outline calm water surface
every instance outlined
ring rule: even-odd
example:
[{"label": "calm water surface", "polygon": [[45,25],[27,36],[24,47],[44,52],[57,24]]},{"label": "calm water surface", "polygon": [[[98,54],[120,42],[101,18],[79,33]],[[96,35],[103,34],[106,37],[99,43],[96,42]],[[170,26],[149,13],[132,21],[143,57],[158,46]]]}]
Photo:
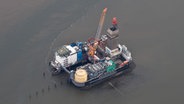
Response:
[{"label": "calm water surface", "polygon": [[[183,75],[184,71],[182,66],[183,62],[183,56],[184,50],[183,46],[184,42],[184,25],[183,0],[107,0],[103,1],[95,0],[55,0],[51,1],[47,0],[30,1],[16,0],[2,0],[0,3],[1,8],[0,11],[0,81],[0,104],[59,104],[63,103],[70,104],[125,104],[132,104],[136,103],[141,104],[164,104],[183,103],[184,90]],[[132,53],[136,66],[133,72],[131,73],[103,83],[88,90],[80,90],[68,84],[66,80],[68,76],[66,73],[55,77],[51,76],[48,70],[48,62],[52,59],[53,53],[59,46],[78,40],[79,41],[86,41],[88,37],[92,37],[95,34],[100,16],[101,11],[104,7],[108,7],[108,10],[103,33],[105,34],[105,29],[111,25],[111,20],[113,16],[117,17],[121,33],[119,39],[121,43],[126,45]],[[42,76],[44,72],[46,76]]]}]

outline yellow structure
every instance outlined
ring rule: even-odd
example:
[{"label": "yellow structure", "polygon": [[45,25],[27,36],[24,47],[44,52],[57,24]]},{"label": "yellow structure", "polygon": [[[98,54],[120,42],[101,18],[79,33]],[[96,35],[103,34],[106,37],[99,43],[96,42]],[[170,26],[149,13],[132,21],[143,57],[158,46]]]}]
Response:
[{"label": "yellow structure", "polygon": [[77,71],[76,69],[75,76],[74,80],[79,83],[85,83],[87,80],[87,73],[85,69],[78,69]]}]

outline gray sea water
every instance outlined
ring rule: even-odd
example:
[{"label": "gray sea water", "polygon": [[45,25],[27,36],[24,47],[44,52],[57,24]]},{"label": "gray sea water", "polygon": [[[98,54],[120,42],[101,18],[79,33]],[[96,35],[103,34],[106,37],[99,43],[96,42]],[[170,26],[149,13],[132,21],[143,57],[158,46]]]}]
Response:
[{"label": "gray sea water", "polygon": [[[1,0],[0,3],[0,104],[119,104],[171,104],[175,103],[179,104],[183,104],[184,89],[184,71],[182,66],[183,62],[183,56],[184,50],[183,46],[184,42],[184,12],[184,1],[182,0],[100,0],[39,0],[35,1],[23,0]],[[105,6],[108,10],[103,30],[104,35],[107,27],[111,26],[111,19],[116,15],[121,34],[119,39],[121,44],[125,44],[132,53],[133,58],[136,64],[136,68],[130,73],[105,82],[88,90],[80,90],[67,83],[67,79],[68,75],[63,73],[62,75],[52,77],[48,69],[48,62],[52,59],[54,51],[63,44],[68,44],[74,41],[86,41],[89,37],[93,37],[95,35],[101,12]]]}]

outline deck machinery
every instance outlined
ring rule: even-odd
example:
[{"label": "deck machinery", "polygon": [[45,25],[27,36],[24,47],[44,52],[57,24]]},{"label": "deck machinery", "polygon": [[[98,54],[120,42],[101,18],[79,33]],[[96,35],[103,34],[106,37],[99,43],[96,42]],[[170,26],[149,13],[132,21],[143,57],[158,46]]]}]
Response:
[{"label": "deck machinery", "polygon": [[58,74],[62,71],[66,71],[69,75],[69,79],[72,84],[78,87],[88,87],[94,85],[112,77],[119,75],[129,70],[129,67],[132,62],[132,60],[131,53],[128,51],[126,46],[118,43],[119,31],[119,30],[116,17],[115,16],[112,20],[112,27],[111,27],[107,29],[107,33],[105,35],[101,35],[102,28],[104,23],[105,17],[107,10],[107,8],[105,8],[102,13],[101,16],[96,35],[94,38],[90,38],[87,42],[76,42],[72,43],[69,45],[64,45],[56,51],[54,56],[54,60],[50,62],[51,70],[52,74]]}]

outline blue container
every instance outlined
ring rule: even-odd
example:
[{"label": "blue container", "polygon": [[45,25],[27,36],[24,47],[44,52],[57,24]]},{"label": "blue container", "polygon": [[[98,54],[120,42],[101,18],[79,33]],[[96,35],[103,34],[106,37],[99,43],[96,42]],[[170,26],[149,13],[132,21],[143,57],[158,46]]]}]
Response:
[{"label": "blue container", "polygon": [[76,43],[79,48],[82,49],[83,43],[82,42],[78,42]]},{"label": "blue container", "polygon": [[83,59],[82,55],[82,51],[81,50],[77,52],[77,61],[81,61]]},{"label": "blue container", "polygon": [[76,46],[76,43],[71,43],[70,46],[72,47]]}]

